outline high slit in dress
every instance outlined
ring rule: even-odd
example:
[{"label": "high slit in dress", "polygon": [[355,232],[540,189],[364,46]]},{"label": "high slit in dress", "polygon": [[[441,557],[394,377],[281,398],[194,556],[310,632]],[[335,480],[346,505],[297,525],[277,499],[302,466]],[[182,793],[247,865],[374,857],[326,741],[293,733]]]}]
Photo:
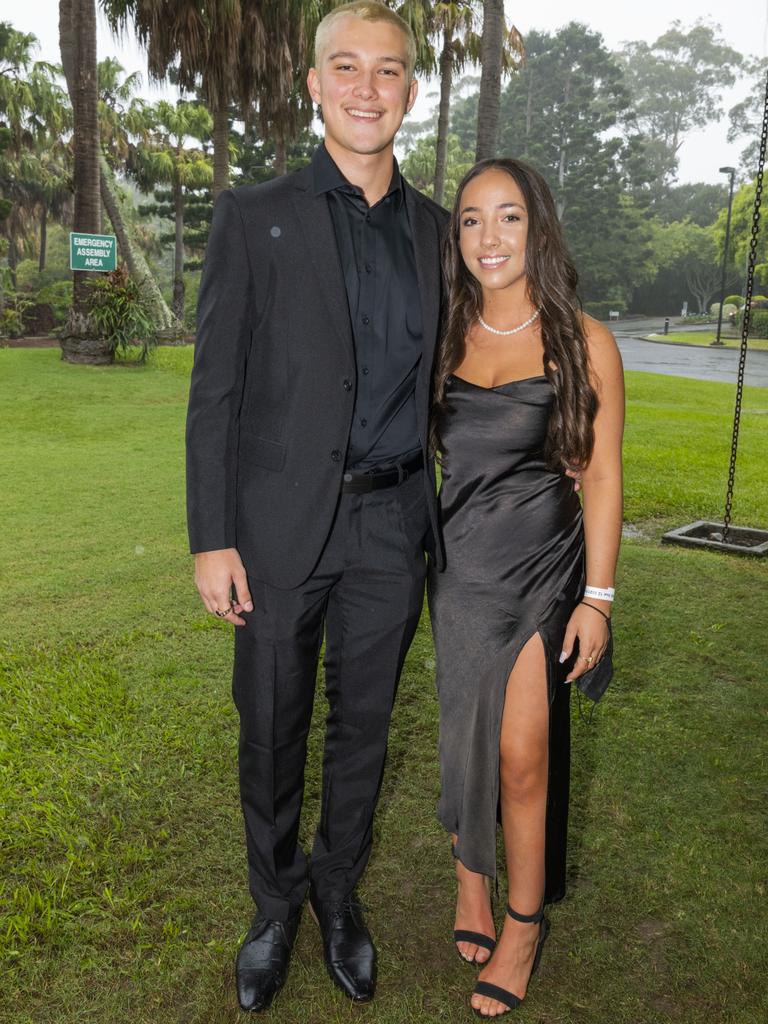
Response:
[{"label": "high slit in dress", "polygon": [[555,391],[544,375],[486,388],[451,375],[446,384],[446,407],[438,424],[442,451],[442,480],[439,503],[446,558],[444,572],[431,571],[428,597],[435,641],[440,718],[439,750],[442,786],[437,816],[445,828],[458,836],[456,854],[467,868],[493,877],[496,873],[496,836],[499,808],[499,744],[507,681],[520,651],[533,635],[540,634],[545,654],[550,717],[545,857],[545,902],[555,902],[565,894],[566,839],[568,808],[570,737],[569,708],[570,686],[562,684],[566,673],[558,661],[567,622],[584,588],[584,541],[581,505],[570,478],[546,466],[544,448]]}]

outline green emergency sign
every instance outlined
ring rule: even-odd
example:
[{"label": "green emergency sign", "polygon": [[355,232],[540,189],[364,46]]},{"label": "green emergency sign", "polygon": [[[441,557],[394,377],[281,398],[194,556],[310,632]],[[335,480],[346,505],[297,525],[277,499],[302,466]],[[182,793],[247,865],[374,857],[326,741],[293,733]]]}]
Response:
[{"label": "green emergency sign", "polygon": [[108,272],[116,269],[117,263],[117,241],[115,235],[110,235],[70,232],[70,269],[76,271]]}]

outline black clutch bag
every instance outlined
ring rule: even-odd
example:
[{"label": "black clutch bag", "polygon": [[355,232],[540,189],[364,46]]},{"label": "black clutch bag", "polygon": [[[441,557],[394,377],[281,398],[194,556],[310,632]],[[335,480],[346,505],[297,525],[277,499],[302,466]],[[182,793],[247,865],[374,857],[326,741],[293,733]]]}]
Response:
[{"label": "black clutch bag", "polygon": [[[611,623],[608,619],[609,640],[605,651],[599,662],[582,674],[574,681],[580,692],[594,702],[598,702],[605,692],[612,679],[614,670],[612,661],[613,649],[613,639]],[[572,660],[574,664],[578,653],[577,649]]]}]

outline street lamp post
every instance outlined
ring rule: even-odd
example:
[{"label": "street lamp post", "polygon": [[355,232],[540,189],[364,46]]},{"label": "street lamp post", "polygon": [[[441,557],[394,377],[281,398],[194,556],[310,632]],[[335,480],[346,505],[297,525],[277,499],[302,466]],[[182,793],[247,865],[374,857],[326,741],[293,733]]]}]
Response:
[{"label": "street lamp post", "polygon": [[736,169],[732,167],[720,167],[718,173],[725,173],[730,175],[728,207],[723,254],[720,299],[716,337],[712,345],[722,345],[721,336],[722,318],[726,284],[727,262],[730,234],[732,202]]}]

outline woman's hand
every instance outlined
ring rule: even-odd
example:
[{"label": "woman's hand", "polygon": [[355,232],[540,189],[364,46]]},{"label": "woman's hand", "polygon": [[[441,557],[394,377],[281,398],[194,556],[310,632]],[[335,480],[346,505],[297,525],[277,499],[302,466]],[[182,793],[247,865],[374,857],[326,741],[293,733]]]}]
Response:
[{"label": "woman's hand", "polygon": [[560,662],[564,663],[572,654],[577,638],[579,651],[574,667],[566,678],[566,682],[573,681],[597,664],[602,657],[608,644],[609,634],[607,621],[596,610],[580,604],[575,609],[567,625]]}]

